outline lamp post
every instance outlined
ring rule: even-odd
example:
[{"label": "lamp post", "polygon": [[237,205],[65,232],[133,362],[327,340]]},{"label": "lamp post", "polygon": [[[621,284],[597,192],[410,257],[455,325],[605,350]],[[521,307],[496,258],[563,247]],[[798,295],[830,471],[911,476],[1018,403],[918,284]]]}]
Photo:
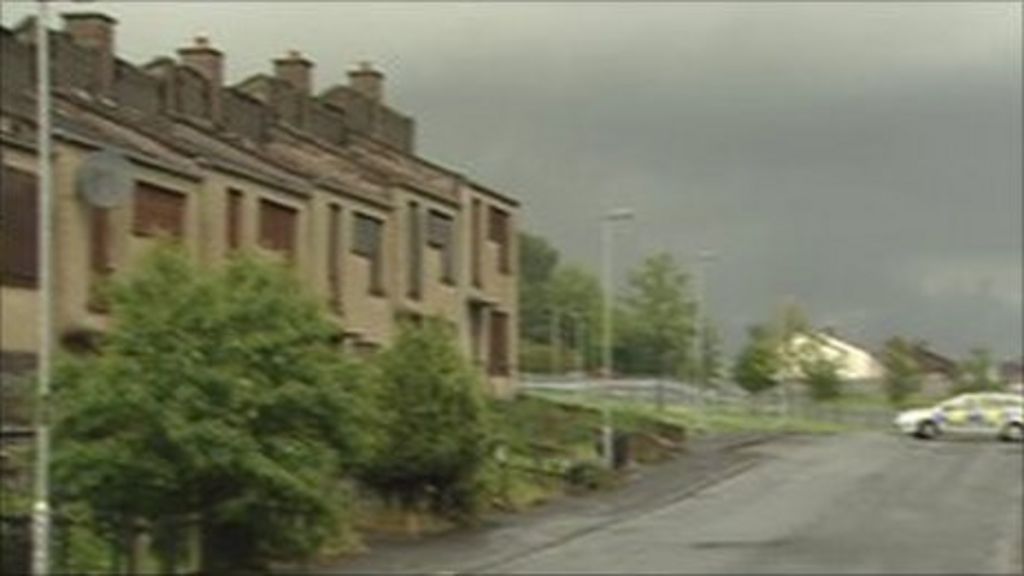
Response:
[{"label": "lamp post", "polygon": [[550,372],[552,376],[560,373],[561,330],[559,313],[557,308],[553,307],[550,309],[549,324],[549,354]]},{"label": "lamp post", "polygon": [[708,383],[707,379],[706,368],[703,363],[703,356],[706,343],[705,324],[707,316],[704,310],[707,304],[706,286],[707,282],[707,265],[715,260],[717,256],[715,252],[705,249],[698,251],[697,282],[697,302],[695,318],[696,328],[696,335],[695,342],[696,350],[694,359],[697,367],[698,398],[703,406],[704,393]]},{"label": "lamp post", "polygon": [[575,334],[574,337],[577,356],[577,372],[581,375],[585,373],[586,369],[587,344],[585,339],[586,323],[586,318],[582,312],[574,312],[572,315],[574,326],[573,326]]},{"label": "lamp post", "polygon": [[39,224],[38,230],[40,303],[38,373],[35,418],[35,438],[36,442],[34,496],[32,523],[32,573],[39,576],[49,573],[50,512],[49,499],[49,461],[50,453],[49,418],[49,404],[52,352],[52,304],[53,282],[51,266],[52,212],[51,183],[51,113],[50,97],[49,14],[48,0],[38,0],[36,25],[37,73],[37,137]]},{"label": "lamp post", "polygon": [[[621,208],[608,211],[602,216],[601,225],[602,269],[603,301],[602,370],[605,384],[609,383],[613,375],[612,340],[612,290],[612,227],[614,223],[633,219],[634,213],[631,209]],[[602,403],[602,445],[606,463],[609,468],[613,467],[613,457],[612,453],[613,433],[610,410],[607,400]]]}]

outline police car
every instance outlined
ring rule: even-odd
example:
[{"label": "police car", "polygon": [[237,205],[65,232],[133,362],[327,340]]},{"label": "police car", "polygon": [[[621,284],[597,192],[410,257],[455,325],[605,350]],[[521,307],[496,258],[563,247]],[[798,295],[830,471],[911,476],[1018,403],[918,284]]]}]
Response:
[{"label": "police car", "polygon": [[903,411],[897,416],[894,423],[903,432],[919,438],[930,439],[942,434],[994,435],[1003,440],[1021,441],[1024,437],[1024,396],[1002,393],[970,393],[956,396],[930,408]]}]

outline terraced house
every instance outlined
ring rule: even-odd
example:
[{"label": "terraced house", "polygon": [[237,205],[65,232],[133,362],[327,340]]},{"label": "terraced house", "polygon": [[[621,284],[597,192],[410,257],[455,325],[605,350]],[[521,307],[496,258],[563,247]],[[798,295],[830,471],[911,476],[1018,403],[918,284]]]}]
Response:
[{"label": "terraced house", "polygon": [[[200,262],[217,263],[237,250],[252,250],[289,261],[297,275],[328,304],[339,327],[339,343],[361,352],[388,345],[399,318],[443,317],[454,325],[466,354],[486,373],[493,393],[504,396],[515,388],[518,202],[416,154],[414,121],[386,104],[383,75],[366,63],[347,73],[347,82],[314,92],[314,63],[293,51],[272,62],[272,70],[230,86],[224,84],[224,55],[204,37],[177,51],[177,58],[161,57],[141,66],[124,61],[115,52],[116,20],[98,13],[63,14],[63,30],[50,32],[53,82],[56,334],[65,347],[88,346],[108,322],[94,289],[100,280],[127,267],[160,233],[175,236]],[[0,120],[2,158],[0,252],[2,259],[2,368],[7,375],[33,369],[37,346],[38,278],[34,20],[2,31],[2,114]],[[128,157],[134,183],[131,198],[107,210],[85,202],[76,184],[84,159],[107,148]]]}]

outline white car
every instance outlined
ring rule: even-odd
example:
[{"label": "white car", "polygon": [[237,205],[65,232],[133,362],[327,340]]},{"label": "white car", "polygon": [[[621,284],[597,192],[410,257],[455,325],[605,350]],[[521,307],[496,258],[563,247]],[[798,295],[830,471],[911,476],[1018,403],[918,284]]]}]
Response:
[{"label": "white car", "polygon": [[903,432],[919,438],[930,439],[942,434],[993,435],[1005,440],[1021,441],[1024,437],[1024,397],[1015,394],[997,393],[970,393],[957,396],[930,408],[918,409],[901,412],[896,418],[894,423]]}]

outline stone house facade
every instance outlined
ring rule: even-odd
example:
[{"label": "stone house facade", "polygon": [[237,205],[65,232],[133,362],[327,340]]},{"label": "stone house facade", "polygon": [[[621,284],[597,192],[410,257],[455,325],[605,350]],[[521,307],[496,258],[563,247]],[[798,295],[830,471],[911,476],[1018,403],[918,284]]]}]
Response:
[{"label": "stone house facade", "polygon": [[[390,343],[399,318],[443,317],[455,327],[463,351],[487,376],[492,393],[503,397],[515,391],[518,317],[517,281],[519,205],[514,199],[415,154],[415,122],[386,104],[383,75],[365,63],[348,73],[347,83],[314,92],[314,63],[293,50],[272,63],[272,73],[256,75],[234,85],[224,84],[224,55],[204,37],[177,51],[177,58],[162,57],[140,66],[116,56],[116,20],[99,13],[63,14],[64,29],[50,32],[53,92],[53,126],[55,335],[64,347],[85,346],[107,327],[107,316],[94,294],[99,281],[126,268],[160,233],[175,236],[198,261],[214,265],[241,249],[287,260],[301,280],[326,303],[338,325],[340,343],[357,351],[371,351]],[[38,276],[34,21],[30,19],[12,29],[0,29],[0,148],[3,172],[0,181],[0,364],[5,375],[33,369],[38,342]],[[132,197],[112,209],[100,209],[85,203],[75,185],[81,165],[92,153],[113,148],[129,159],[134,185]]]}]

